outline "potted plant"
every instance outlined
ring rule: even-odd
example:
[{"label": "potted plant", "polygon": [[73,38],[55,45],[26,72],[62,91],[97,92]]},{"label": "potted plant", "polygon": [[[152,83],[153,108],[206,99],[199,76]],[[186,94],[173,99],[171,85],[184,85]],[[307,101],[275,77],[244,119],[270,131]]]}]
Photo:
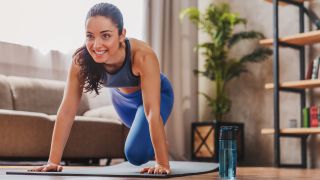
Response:
[{"label": "potted plant", "polygon": [[[210,38],[209,42],[202,43],[197,45],[197,50],[201,50],[205,59],[204,71],[195,70],[195,74],[200,74],[208,78],[214,85],[214,97],[210,97],[209,95],[202,93],[206,98],[209,106],[217,122],[192,123],[192,153],[193,159],[200,160],[204,159],[199,158],[195,158],[200,151],[200,157],[201,157],[201,147],[203,150],[202,155],[206,148],[209,153],[209,158],[204,158],[209,160],[213,158],[216,160],[215,155],[217,152],[217,137],[220,126],[228,124],[225,122],[220,122],[223,120],[223,116],[230,111],[231,105],[231,101],[227,93],[226,88],[227,83],[234,78],[247,71],[246,64],[251,62],[256,63],[266,60],[272,53],[271,49],[258,46],[248,54],[237,58],[230,58],[229,53],[231,49],[235,47],[234,45],[244,40],[253,39],[258,40],[265,37],[262,33],[255,31],[248,31],[234,32],[234,28],[238,25],[246,25],[246,19],[242,18],[236,13],[231,12],[228,4],[223,3],[215,5],[211,3],[203,14],[196,8],[192,7],[181,10],[180,19],[182,19],[186,16],[203,32]],[[243,124],[239,123],[230,123],[230,125],[236,125],[241,128],[238,143],[242,144],[242,149],[238,148],[243,152]],[[210,133],[214,134],[215,144],[214,148],[210,149],[207,142]],[[208,126],[208,125],[213,127],[205,135],[201,137],[201,128],[196,129],[199,127]],[[196,142],[197,137],[201,142]]]}]

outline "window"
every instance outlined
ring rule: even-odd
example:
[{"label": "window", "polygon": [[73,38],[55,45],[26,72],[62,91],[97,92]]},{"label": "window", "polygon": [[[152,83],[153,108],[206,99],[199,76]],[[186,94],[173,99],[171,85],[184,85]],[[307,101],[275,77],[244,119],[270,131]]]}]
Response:
[{"label": "window", "polygon": [[[26,0],[2,0],[0,3],[0,20],[1,24],[0,35],[0,41],[24,45],[31,46],[38,49],[43,52],[46,52],[50,50],[57,50],[66,53],[70,53],[82,45],[83,45],[85,38],[85,17],[87,12],[94,4],[107,1],[89,0]],[[107,2],[114,4],[122,11],[124,20],[124,25],[127,30],[127,36],[145,40],[144,34],[144,4],[144,0],[108,0]]]}]

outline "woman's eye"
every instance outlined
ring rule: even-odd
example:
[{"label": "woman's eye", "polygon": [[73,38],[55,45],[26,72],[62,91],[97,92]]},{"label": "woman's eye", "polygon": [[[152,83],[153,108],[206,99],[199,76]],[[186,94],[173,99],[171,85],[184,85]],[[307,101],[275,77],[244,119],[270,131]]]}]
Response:
[{"label": "woman's eye", "polygon": [[103,36],[102,34],[103,38],[107,39],[111,37],[109,34],[103,34]]},{"label": "woman's eye", "polygon": [[88,39],[93,39],[93,35],[89,34],[87,34],[86,37]]}]

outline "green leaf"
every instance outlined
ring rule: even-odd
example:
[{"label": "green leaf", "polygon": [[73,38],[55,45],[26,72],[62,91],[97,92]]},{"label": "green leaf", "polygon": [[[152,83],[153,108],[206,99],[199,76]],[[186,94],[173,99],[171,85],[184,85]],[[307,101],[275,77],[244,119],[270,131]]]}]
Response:
[{"label": "green leaf", "polygon": [[181,11],[180,14],[180,20],[182,20],[186,15],[190,17],[188,18],[191,20],[197,20],[201,19],[198,17],[200,17],[200,13],[198,9],[194,7],[189,7],[191,8],[187,8]]},{"label": "green leaf", "polygon": [[260,47],[256,49],[251,53],[247,55],[246,55],[240,59],[241,64],[242,63],[251,62],[255,62],[255,63],[263,61],[273,54],[273,51],[271,49],[262,47]]},{"label": "green leaf", "polygon": [[189,7],[191,8],[187,8],[183,10],[180,12],[180,16],[179,17],[181,21],[185,16],[188,16],[191,21],[195,24],[198,24],[200,20],[200,13],[198,9],[194,7]]},{"label": "green leaf", "polygon": [[231,61],[228,65],[228,67],[226,67],[225,80],[226,81],[228,81],[235,77],[241,76],[239,75],[248,71],[247,70],[244,64],[238,61]]},{"label": "green leaf", "polygon": [[204,96],[206,99],[207,100],[210,102],[215,100],[206,94],[201,92],[199,93]]},{"label": "green leaf", "polygon": [[264,38],[264,35],[262,33],[255,31],[244,31],[246,32],[241,32],[233,34],[233,36],[229,39],[228,43],[228,47],[230,48],[235,44],[240,41],[246,39],[260,39]]}]

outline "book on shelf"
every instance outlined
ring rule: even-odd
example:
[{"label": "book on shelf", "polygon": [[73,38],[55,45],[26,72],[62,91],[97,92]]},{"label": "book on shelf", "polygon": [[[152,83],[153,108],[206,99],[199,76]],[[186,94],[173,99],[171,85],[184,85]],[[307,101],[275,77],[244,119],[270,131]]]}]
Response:
[{"label": "book on shelf", "polygon": [[309,123],[308,125],[309,121],[309,109],[310,108],[306,107],[302,109],[303,113],[303,116],[302,127],[309,127]]},{"label": "book on shelf", "polygon": [[316,57],[313,61],[312,75],[311,79],[318,79],[318,76],[319,72],[318,74],[319,70],[319,57]]},{"label": "book on shelf", "polygon": [[310,127],[318,127],[318,107],[316,106],[311,106],[310,109]]},{"label": "book on shelf", "polygon": [[318,127],[320,127],[320,106],[318,106]]},{"label": "book on shelf", "polygon": [[320,127],[320,106],[313,105],[313,106],[303,108],[302,111],[303,117],[301,127],[305,128],[312,127]]},{"label": "book on shelf", "polygon": [[315,60],[310,61],[307,68],[307,71],[305,79],[320,79],[320,56],[317,56],[317,57],[313,59]]},{"label": "book on shelf", "polygon": [[314,61],[313,60],[309,62],[307,72],[306,79],[311,79],[312,76],[313,64]]}]

